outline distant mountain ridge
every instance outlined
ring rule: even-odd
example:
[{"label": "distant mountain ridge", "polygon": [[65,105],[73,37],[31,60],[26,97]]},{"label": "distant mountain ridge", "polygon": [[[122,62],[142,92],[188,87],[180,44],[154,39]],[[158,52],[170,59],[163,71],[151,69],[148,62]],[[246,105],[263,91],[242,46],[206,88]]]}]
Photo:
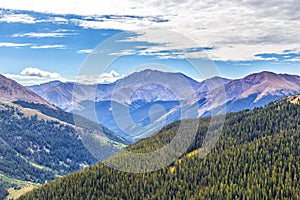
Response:
[{"label": "distant mountain ridge", "polygon": [[[226,85],[226,90],[227,94],[236,90],[241,91],[239,98],[244,98],[252,94],[260,93],[259,94],[256,100],[257,101],[267,95],[289,95],[295,91],[300,91],[300,77],[295,75],[281,74],[277,74],[270,72],[264,72],[252,74],[236,81],[232,81],[231,83]],[[236,82],[240,82],[241,87],[237,89],[237,85]],[[232,93],[229,94],[232,95]]]},{"label": "distant mountain ridge", "polygon": [[[190,87],[194,90],[200,89],[203,90],[208,90],[204,82],[200,83],[183,74],[179,73],[162,72],[155,70],[144,70],[144,71],[132,73],[124,78],[110,84],[105,84],[85,85],[80,83],[66,82],[66,83],[55,81],[39,85],[29,86],[28,88],[40,95],[48,101],[67,111],[78,110],[82,109],[78,104],[79,102],[86,101],[93,101],[98,102],[110,100],[129,105],[133,102],[138,101],[150,102],[157,101],[170,101],[179,100],[176,96],[167,86],[173,86],[178,84],[178,80],[182,80],[186,82],[185,85]],[[230,79],[215,77],[215,79],[227,83]],[[182,87],[180,84],[178,87]]]},{"label": "distant mountain ridge", "polygon": [[[271,72],[263,71],[263,72],[251,74],[243,78],[231,81],[224,85],[225,89],[226,97],[226,106],[227,112],[235,112],[240,111],[246,109],[252,109],[256,107],[264,106],[271,102],[275,101],[283,97],[296,94],[300,92],[300,76],[294,75],[282,74],[278,74]],[[212,98],[213,99],[217,97],[221,89],[217,89],[211,92]],[[211,108],[203,115],[207,115],[211,109],[219,109],[217,108]],[[198,98],[203,98],[208,94],[203,94]]]},{"label": "distant mountain ridge", "polygon": [[[147,124],[149,116],[149,105],[161,105],[165,110],[165,115],[169,118],[165,121],[160,121],[162,126],[182,118],[179,103],[181,101],[180,96],[184,97],[188,105],[197,106],[199,107],[197,116],[190,116],[191,118],[210,115],[217,112],[225,107],[227,112],[235,112],[246,109],[252,109],[256,107],[264,106],[271,102],[279,99],[285,96],[296,94],[300,92],[300,77],[296,75],[280,74],[265,71],[263,72],[251,74],[243,78],[232,80],[219,77],[214,77],[204,81],[198,82],[180,73],[171,73],[154,70],[144,70],[129,75],[111,84],[86,85],[71,83],[48,83],[40,85],[27,87],[52,103],[66,110],[70,110],[88,118],[96,110],[96,117],[90,118],[95,121],[99,121],[116,132],[124,136],[123,132],[114,121],[111,105],[120,104],[121,110],[130,109],[132,121],[138,124]],[[219,102],[217,101],[224,92],[225,94],[224,100]],[[176,93],[169,88],[176,88]],[[133,126],[127,130],[134,130]],[[156,121],[161,119],[157,116]],[[144,115],[136,114],[138,113],[144,113]]]}]

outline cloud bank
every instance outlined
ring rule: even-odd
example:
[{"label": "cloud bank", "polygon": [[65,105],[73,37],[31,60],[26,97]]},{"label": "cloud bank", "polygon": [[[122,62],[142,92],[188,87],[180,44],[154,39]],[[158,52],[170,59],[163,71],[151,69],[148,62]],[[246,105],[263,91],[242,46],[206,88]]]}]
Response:
[{"label": "cloud bank", "polygon": [[[256,55],[264,53],[283,53],[287,50],[295,49],[300,50],[300,5],[298,0],[291,0],[285,1],[279,0],[269,1],[247,0],[214,0],[204,1],[192,0],[184,1],[172,0],[168,1],[154,0],[126,0],[122,1],[114,0],[110,1],[86,0],[88,1],[71,0],[66,3],[56,0],[51,1],[43,0],[38,1],[32,0],[11,0],[0,2],[0,7],[7,9],[26,10],[39,12],[60,14],[62,17],[53,17],[53,23],[70,23],[86,29],[114,29],[130,31],[136,34],[129,39],[133,42],[144,42],[150,44],[147,48],[142,50],[136,49],[136,54],[145,55],[156,55],[160,58],[199,58],[206,57],[220,61],[241,61],[266,60]],[[9,23],[20,22],[30,24],[40,22],[30,15],[12,14],[3,16],[0,21]],[[189,44],[167,34],[162,34],[157,37],[158,33],[154,30],[166,30],[179,33],[195,42]],[[69,19],[64,16],[68,14],[74,14],[82,17]],[[212,47],[214,48],[198,51],[188,51],[191,49]]]}]

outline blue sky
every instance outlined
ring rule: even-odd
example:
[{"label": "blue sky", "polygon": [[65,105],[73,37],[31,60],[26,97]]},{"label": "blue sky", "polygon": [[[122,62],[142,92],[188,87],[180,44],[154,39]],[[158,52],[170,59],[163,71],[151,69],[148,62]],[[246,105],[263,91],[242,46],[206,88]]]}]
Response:
[{"label": "blue sky", "polygon": [[[56,1],[13,0],[0,3],[0,73],[16,80],[25,85],[37,84],[57,79],[64,81],[70,81],[79,80],[91,83],[96,82],[111,82],[132,72],[146,68],[155,68],[167,71],[179,71],[198,80],[216,75],[228,78],[240,78],[251,73],[263,71],[270,71],[281,73],[300,74],[300,19],[297,0],[279,3],[250,0],[241,2],[231,1],[218,1],[200,2],[193,0],[182,3],[175,1],[163,2],[154,0],[146,1],[100,1],[90,0],[86,1],[72,0],[67,4]],[[197,66],[200,73],[192,67],[191,62]],[[88,70],[90,77],[83,77]]]}]

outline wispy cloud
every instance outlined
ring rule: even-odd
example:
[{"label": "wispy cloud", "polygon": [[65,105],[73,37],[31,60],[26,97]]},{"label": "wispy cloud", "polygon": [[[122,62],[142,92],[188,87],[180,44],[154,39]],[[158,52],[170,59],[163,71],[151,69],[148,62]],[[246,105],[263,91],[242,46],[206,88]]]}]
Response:
[{"label": "wispy cloud", "polygon": [[19,23],[32,24],[36,23],[36,19],[33,17],[27,14],[5,14],[0,18],[0,22],[15,23]]},{"label": "wispy cloud", "polygon": [[76,25],[84,28],[97,29],[115,29],[120,30],[133,31],[137,29],[148,27],[150,27],[159,23],[163,23],[167,21],[168,20],[163,19],[163,17],[155,17],[147,16],[149,17],[135,16],[113,16],[109,17],[94,17],[90,19],[72,19],[69,21]]},{"label": "wispy cloud", "polygon": [[95,54],[96,52],[96,50],[92,49],[85,49],[81,50],[78,50],[77,53],[80,54]]},{"label": "wispy cloud", "polygon": [[[0,24],[1,22],[12,23],[19,23],[28,24],[45,23],[62,24],[68,24],[69,22],[69,20],[63,17],[57,17],[45,16],[42,18],[35,18],[37,17],[29,14],[25,14],[15,13],[12,11],[11,10],[9,11],[0,10]],[[1,9],[1,4],[0,7]]]},{"label": "wispy cloud", "polygon": [[60,45],[39,45],[28,43],[18,43],[4,42],[0,42],[0,47],[7,47],[16,48],[25,47],[29,47],[33,49],[66,49],[66,46],[64,45],[58,44]]},{"label": "wispy cloud", "polygon": [[33,45],[35,46],[31,46],[30,48],[35,49],[66,49],[66,46],[64,45]]},{"label": "wispy cloud", "polygon": [[36,38],[53,37],[64,37],[72,35],[74,35],[77,33],[67,33],[55,32],[45,33],[41,33],[29,32],[31,33],[17,34],[13,34],[12,37],[27,37]]},{"label": "wispy cloud", "polygon": [[127,49],[129,50],[122,50],[119,52],[110,53],[111,56],[121,56],[132,55],[137,54],[138,51],[134,50]]},{"label": "wispy cloud", "polygon": [[17,47],[15,48],[29,46],[32,44],[26,43],[16,43],[4,42],[0,42],[0,47]]},{"label": "wispy cloud", "polygon": [[227,45],[219,46],[216,48],[212,48],[214,49],[204,51],[208,56],[210,60],[225,61],[251,61],[255,60],[260,61],[278,61],[278,58],[274,57],[264,57],[260,55],[263,54],[282,54],[284,53],[284,49],[292,49],[296,46],[293,44],[288,44],[284,45],[280,44],[267,44],[263,45],[259,44],[238,44],[234,46],[230,45]]},{"label": "wispy cloud", "polygon": [[300,62],[300,57],[295,57],[293,58],[287,59],[284,61],[291,62]]}]

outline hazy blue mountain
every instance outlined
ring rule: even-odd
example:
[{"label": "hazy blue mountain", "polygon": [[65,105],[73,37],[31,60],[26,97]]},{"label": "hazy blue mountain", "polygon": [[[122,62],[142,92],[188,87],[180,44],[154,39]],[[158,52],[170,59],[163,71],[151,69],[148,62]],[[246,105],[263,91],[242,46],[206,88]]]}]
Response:
[{"label": "hazy blue mountain", "polygon": [[[188,116],[189,118],[209,115],[222,109],[226,105],[227,112],[235,112],[246,109],[252,109],[255,107],[263,106],[282,97],[295,94],[300,91],[300,77],[295,75],[279,74],[268,72],[255,73],[240,79],[232,80],[219,77],[215,77],[201,82],[198,82],[180,73],[170,73],[153,70],[143,70],[145,71],[136,72],[111,84],[88,85],[69,83],[61,83],[57,84],[52,82],[37,86],[28,87],[50,102],[64,109],[71,110],[92,120],[99,121],[106,126],[117,133],[125,137],[124,129],[130,133],[135,132],[136,129],[155,123],[149,130],[161,128],[164,125],[183,118],[181,111],[182,107],[199,107],[197,116],[192,115]],[[158,114],[149,114],[153,105],[158,109]],[[226,95],[224,101],[220,101],[220,95],[224,91]],[[112,110],[114,110],[116,116],[113,116]],[[132,120],[128,122],[128,114],[130,118]]]},{"label": "hazy blue mountain", "polygon": [[[167,114],[172,112],[170,111],[180,106],[179,101],[158,101],[146,103],[141,101],[136,101],[129,105],[122,104],[115,101],[101,101],[99,102],[85,101],[80,104],[84,109],[80,111],[74,111],[75,113],[83,115],[88,118],[92,120],[97,121],[101,124],[105,124],[105,126],[110,127],[111,130],[130,140],[132,137],[140,135],[141,137],[145,137],[162,127],[174,121],[175,121],[181,117],[180,108],[178,111],[171,114]],[[157,126],[154,126],[155,121],[157,121]],[[162,117],[165,113],[166,117]],[[129,111],[127,113],[123,111]]]},{"label": "hazy blue mountain", "polygon": [[[69,82],[64,83],[59,81],[51,81],[53,82],[46,83],[39,85],[27,87],[31,90],[38,94],[46,100],[52,103],[60,108],[64,110],[69,111],[73,110],[73,106],[76,107],[76,103],[74,106],[73,104],[73,91],[75,83]],[[93,86],[85,85],[77,85],[78,88],[82,86],[82,90],[80,89],[77,90],[78,92],[83,91],[90,92]],[[78,97],[79,95],[79,94],[76,95],[74,95],[74,96]],[[84,94],[80,94],[80,95],[84,96],[86,95]]]},{"label": "hazy blue mountain", "polygon": [[[78,110],[84,109],[78,104],[83,101],[93,101],[98,102],[111,100],[128,105],[133,102],[141,100],[145,102],[162,101],[178,101],[178,94],[174,94],[174,88],[180,88],[181,93],[198,89],[206,90],[204,83],[200,83],[180,73],[172,73],[162,72],[155,70],[145,70],[143,71],[133,73],[122,79],[110,84],[86,85],[78,83],[73,83],[69,82],[65,83],[57,81],[46,83],[39,85],[29,86],[28,88],[35,92],[48,101],[67,111]],[[185,81],[185,85],[181,83]]]}]

